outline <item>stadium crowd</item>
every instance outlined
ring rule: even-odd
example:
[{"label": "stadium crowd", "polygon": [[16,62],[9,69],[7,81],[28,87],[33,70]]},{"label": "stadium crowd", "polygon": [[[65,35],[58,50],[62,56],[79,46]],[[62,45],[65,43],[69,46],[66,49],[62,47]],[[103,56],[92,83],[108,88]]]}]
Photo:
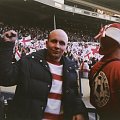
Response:
[{"label": "stadium crowd", "polygon": [[[88,74],[88,72],[91,67],[97,61],[102,57],[98,54],[99,44],[98,42],[93,42],[94,40],[95,39],[91,36],[83,33],[83,31],[79,32],[77,29],[78,33],[72,30],[71,32],[69,28],[67,32],[67,33],[69,37],[69,41],[70,41],[68,44],[67,51],[65,52],[66,56],[67,56],[71,59],[76,61],[80,67],[81,71],[82,71]],[[5,25],[1,24],[0,29],[0,36],[6,31],[13,29],[14,30],[18,33],[18,40],[16,40],[16,42],[15,46],[13,50],[14,54],[13,58],[13,62],[17,61],[22,57],[26,55],[30,54],[39,50],[42,49],[46,48],[46,41],[48,37],[48,35],[51,30],[50,28],[48,29],[36,27],[32,27],[20,26]],[[89,75],[83,75],[83,77],[87,77]]]}]

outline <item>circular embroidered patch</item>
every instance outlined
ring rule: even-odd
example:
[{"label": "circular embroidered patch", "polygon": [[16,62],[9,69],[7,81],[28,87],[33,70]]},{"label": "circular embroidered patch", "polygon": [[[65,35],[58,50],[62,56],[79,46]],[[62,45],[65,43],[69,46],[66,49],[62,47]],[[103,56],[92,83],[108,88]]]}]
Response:
[{"label": "circular embroidered patch", "polygon": [[110,97],[109,86],[107,78],[104,72],[100,71],[98,75],[96,77],[93,84],[93,90],[95,98],[94,97],[95,101],[96,106],[101,107],[105,106],[108,102]]}]

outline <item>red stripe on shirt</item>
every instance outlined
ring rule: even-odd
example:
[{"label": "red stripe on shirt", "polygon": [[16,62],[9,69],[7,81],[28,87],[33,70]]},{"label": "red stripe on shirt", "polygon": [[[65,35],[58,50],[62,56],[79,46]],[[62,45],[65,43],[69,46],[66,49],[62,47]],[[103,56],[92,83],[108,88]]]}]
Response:
[{"label": "red stripe on shirt", "polygon": [[52,73],[52,79],[53,79],[57,80],[62,81],[62,76],[58,75]]},{"label": "red stripe on shirt", "polygon": [[44,113],[44,119],[55,120],[63,120],[63,114],[59,115],[48,113]]},{"label": "red stripe on shirt", "polygon": [[62,95],[61,94],[53,93],[49,93],[48,98],[59,100],[61,100]]}]

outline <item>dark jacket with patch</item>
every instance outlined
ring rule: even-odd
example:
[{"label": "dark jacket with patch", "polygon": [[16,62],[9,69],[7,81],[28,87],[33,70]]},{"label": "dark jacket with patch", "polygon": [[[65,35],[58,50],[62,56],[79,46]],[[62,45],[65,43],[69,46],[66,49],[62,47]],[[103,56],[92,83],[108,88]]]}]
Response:
[{"label": "dark jacket with patch", "polygon": [[[92,68],[89,75],[90,91],[90,101],[93,106],[97,108],[96,109],[98,113],[100,116],[101,120],[120,120],[120,59],[111,57],[108,56],[107,58],[106,56],[102,58],[101,61],[97,62]],[[104,65],[104,66],[100,71],[101,66],[102,66]],[[96,77],[94,77],[96,73],[97,73]],[[105,63],[107,63],[108,64],[105,65]],[[108,62],[110,63],[107,62],[110,61],[112,62]]]},{"label": "dark jacket with patch", "polygon": [[[51,87],[52,81],[52,77],[50,72],[49,67],[45,59],[46,51],[48,50],[41,50],[37,52],[30,55],[24,57],[19,61],[13,64],[11,63],[12,57],[12,51],[14,44],[10,43],[1,43],[0,46],[0,69],[1,67],[0,74],[0,85],[4,86],[8,86],[17,85],[15,94],[13,99],[10,105],[9,104],[8,116],[9,120],[41,120],[43,116],[43,115],[47,102],[48,95]],[[76,66],[74,62],[72,62],[66,58],[64,57],[62,58],[63,66],[63,95],[62,102],[64,114],[64,120],[71,120],[73,115],[80,114],[78,113],[85,115],[83,116],[87,116],[85,107],[79,95],[78,96],[77,85],[77,81],[76,83],[77,75],[75,69]]]}]

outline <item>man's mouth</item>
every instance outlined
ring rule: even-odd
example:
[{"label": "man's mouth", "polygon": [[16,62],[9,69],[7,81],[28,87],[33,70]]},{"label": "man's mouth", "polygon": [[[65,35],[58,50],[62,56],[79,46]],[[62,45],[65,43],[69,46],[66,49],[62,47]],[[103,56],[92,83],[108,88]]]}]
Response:
[{"label": "man's mouth", "polygon": [[56,54],[60,53],[60,51],[53,50],[52,52]]}]

